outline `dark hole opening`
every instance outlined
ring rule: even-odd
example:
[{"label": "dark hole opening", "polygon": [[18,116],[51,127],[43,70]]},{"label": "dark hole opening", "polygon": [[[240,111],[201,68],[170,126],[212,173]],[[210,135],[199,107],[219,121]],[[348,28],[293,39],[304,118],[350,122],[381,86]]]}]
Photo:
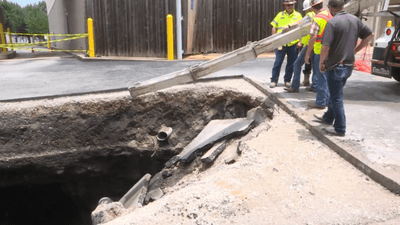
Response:
[{"label": "dark hole opening", "polygon": [[114,201],[118,201],[144,174],[149,173],[153,175],[158,172],[164,167],[165,159],[156,158],[134,155],[136,156],[123,156],[86,159],[85,162],[77,162],[75,165],[92,163],[104,168],[108,168],[107,171],[86,171],[78,175],[76,173],[77,168],[72,165],[60,174],[52,174],[42,168],[21,168],[17,170],[2,170],[3,178],[9,178],[17,176],[25,177],[25,181],[19,180],[17,184],[0,188],[0,225],[70,225],[91,225],[91,213],[96,207],[99,200],[103,197],[109,197]]}]

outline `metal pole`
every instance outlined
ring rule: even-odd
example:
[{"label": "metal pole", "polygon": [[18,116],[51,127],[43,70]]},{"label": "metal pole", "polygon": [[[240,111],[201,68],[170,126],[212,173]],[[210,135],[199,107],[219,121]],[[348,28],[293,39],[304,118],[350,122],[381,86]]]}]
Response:
[{"label": "metal pole", "polygon": [[181,20],[182,22],[181,5],[181,0],[176,0],[176,17],[177,23],[176,21],[177,29],[177,59],[180,60],[182,59],[183,52],[182,47],[182,27]]},{"label": "metal pole", "polygon": [[47,34],[47,48],[50,49],[50,36],[51,35]]},{"label": "metal pole", "polygon": [[89,57],[95,57],[95,46],[94,37],[93,26],[93,22],[92,18],[88,18],[87,22],[88,30],[88,36],[89,48],[88,53]]},{"label": "metal pole", "polygon": [[167,54],[168,60],[173,60],[174,58],[174,46],[173,29],[173,16],[170,14],[168,14],[167,17]]},{"label": "metal pole", "polygon": [[11,51],[15,50],[13,48],[12,42],[12,38],[10,28],[7,28],[7,32],[8,32],[9,39],[11,46]]}]

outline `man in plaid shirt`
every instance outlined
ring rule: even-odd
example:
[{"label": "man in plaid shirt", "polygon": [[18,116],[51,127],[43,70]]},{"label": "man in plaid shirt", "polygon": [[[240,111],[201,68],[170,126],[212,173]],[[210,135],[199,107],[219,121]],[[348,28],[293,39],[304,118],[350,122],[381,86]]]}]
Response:
[{"label": "man in plaid shirt", "polygon": [[329,100],[329,91],[328,89],[326,75],[320,71],[319,64],[322,45],[321,43],[324,32],[325,27],[327,23],[332,17],[329,11],[322,8],[323,0],[311,0],[311,4],[312,9],[316,14],[313,20],[310,30],[311,37],[309,42],[309,46],[305,58],[305,63],[310,64],[310,60],[309,58],[312,50],[314,51],[313,72],[314,70],[312,82],[313,81],[312,86],[306,90],[314,91],[311,88],[316,85],[316,93],[317,91],[316,101],[308,103],[308,107],[312,108],[321,109],[325,109],[328,104]]}]

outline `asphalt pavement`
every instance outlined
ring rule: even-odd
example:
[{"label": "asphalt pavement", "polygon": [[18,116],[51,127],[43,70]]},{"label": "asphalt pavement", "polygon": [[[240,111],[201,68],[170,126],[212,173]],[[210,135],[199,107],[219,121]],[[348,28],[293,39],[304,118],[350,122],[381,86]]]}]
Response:
[{"label": "asphalt pavement", "polygon": [[[371,75],[366,73],[355,71],[348,81],[344,90],[344,96],[347,124],[346,137],[331,137],[321,129],[329,127],[318,123],[313,119],[313,114],[322,115],[325,110],[307,109],[307,103],[315,100],[315,93],[310,93],[301,88],[300,93],[286,93],[283,89],[284,64],[282,67],[281,76],[277,87],[273,89],[268,88],[274,58],[267,56],[245,62],[210,75],[205,78],[238,75],[242,75],[261,89],[294,116],[317,136],[344,158],[364,172],[376,177],[375,180],[400,193],[400,120],[400,83],[395,80]],[[14,101],[70,95],[120,90],[124,90],[135,83],[183,69],[202,62],[197,60],[170,61],[155,59],[150,60],[129,58],[117,59],[110,57],[104,57],[89,61],[85,60],[80,60],[75,56],[65,53],[33,53],[21,51],[14,59],[0,60],[0,102]]]}]

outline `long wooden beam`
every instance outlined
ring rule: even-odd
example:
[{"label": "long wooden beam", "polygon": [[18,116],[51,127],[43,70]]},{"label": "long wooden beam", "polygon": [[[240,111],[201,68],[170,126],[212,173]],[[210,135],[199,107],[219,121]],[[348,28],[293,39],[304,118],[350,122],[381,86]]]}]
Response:
[{"label": "long wooden beam", "polygon": [[[255,58],[259,55],[266,52],[272,51],[276,48],[294,40],[298,39],[309,34],[311,23],[308,17],[305,17],[300,25],[292,27],[284,32],[272,35],[257,42],[251,42],[245,46],[216,58],[197,65],[191,66],[189,68],[178,71],[145,81],[134,84],[129,90],[132,97],[135,97],[143,94],[186,83],[193,82],[202,77],[229,67]],[[360,15],[363,10],[375,5],[384,0],[353,0],[345,5],[345,10],[349,13],[357,15]]]}]

